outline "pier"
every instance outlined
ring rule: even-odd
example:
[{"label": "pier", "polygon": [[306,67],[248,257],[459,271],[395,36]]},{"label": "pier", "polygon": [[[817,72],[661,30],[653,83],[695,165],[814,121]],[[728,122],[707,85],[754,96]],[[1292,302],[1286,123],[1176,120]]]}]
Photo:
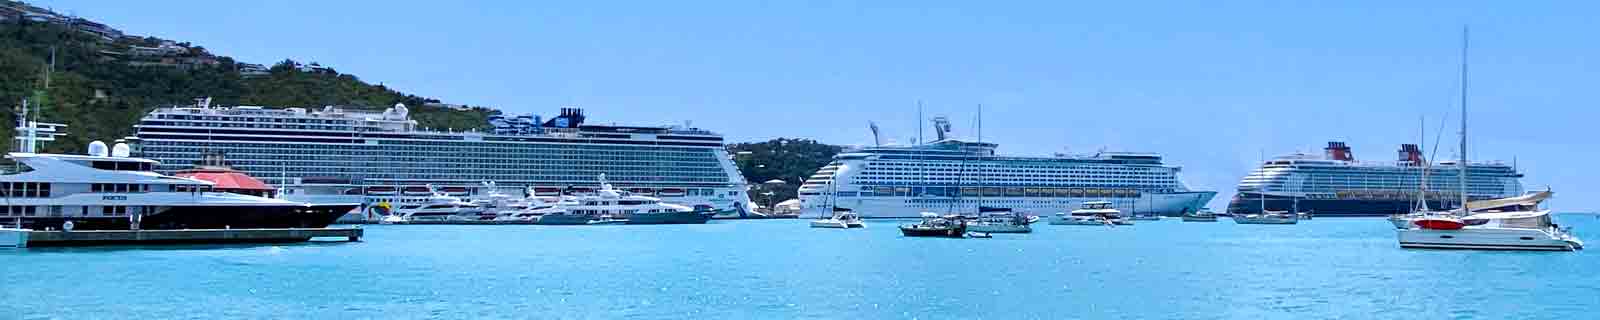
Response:
[{"label": "pier", "polygon": [[453,221],[408,221],[393,223],[394,224],[421,225],[533,225],[538,224],[536,220],[457,220]]},{"label": "pier", "polygon": [[43,231],[20,229],[0,229],[0,247],[46,247],[145,244],[210,244],[233,243],[288,243],[309,241],[314,238],[342,238],[350,242],[359,242],[365,231],[360,228],[283,228],[281,229],[194,229],[172,230],[103,230],[81,231]]}]

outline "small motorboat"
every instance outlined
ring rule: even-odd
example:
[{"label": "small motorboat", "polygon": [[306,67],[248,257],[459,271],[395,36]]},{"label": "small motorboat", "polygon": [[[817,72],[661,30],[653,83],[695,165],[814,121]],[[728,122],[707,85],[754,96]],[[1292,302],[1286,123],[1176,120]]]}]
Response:
[{"label": "small motorboat", "polygon": [[1181,219],[1185,222],[1217,222],[1217,215],[1213,213],[1206,209],[1201,210],[1196,212],[1183,215]]},{"label": "small motorboat", "polygon": [[406,222],[406,220],[403,216],[396,214],[389,214],[391,215],[386,215],[380,220],[380,224],[402,224]]},{"label": "small motorboat", "polygon": [[982,232],[968,231],[965,235],[969,238],[993,238],[992,234],[986,232]]},{"label": "small motorboat", "polygon": [[864,228],[866,224],[862,221],[861,217],[848,208],[835,207],[833,210],[833,215],[829,218],[813,220],[809,225],[813,228],[838,228],[842,229],[853,228]]},{"label": "small motorboat", "polygon": [[969,231],[984,233],[1031,233],[1030,223],[1037,221],[1037,217],[1031,217],[1007,208],[1000,208],[980,207],[981,216],[977,219],[968,223],[967,227]]},{"label": "small motorboat", "polygon": [[1089,201],[1083,203],[1079,209],[1074,210],[1069,213],[1057,213],[1054,218],[1050,221],[1050,225],[1086,225],[1101,226],[1130,225],[1133,223],[1122,218],[1120,210],[1114,208],[1112,203],[1107,201]]},{"label": "small motorboat", "polygon": [[1242,213],[1235,213],[1232,217],[1237,224],[1297,224],[1299,219],[1298,215],[1289,213],[1286,211],[1268,211],[1261,213],[1252,213],[1248,214]]}]

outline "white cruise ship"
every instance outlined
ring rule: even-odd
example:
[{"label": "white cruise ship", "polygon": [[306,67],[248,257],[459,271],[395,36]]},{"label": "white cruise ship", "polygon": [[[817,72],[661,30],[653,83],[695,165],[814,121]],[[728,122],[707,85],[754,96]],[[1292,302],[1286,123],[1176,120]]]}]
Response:
[{"label": "white cruise ship", "polygon": [[[234,168],[274,185],[304,190],[314,189],[361,196],[365,205],[389,202],[395,207],[424,202],[433,194],[426,185],[435,185],[451,196],[464,197],[491,193],[481,183],[489,180],[515,194],[529,189],[541,196],[593,191],[600,186],[592,177],[606,173],[619,188],[636,194],[656,196],[667,202],[719,210],[724,217],[743,215],[750,205],[745,182],[725,148],[722,135],[704,130],[674,126],[588,125],[581,109],[563,108],[560,115],[541,123],[537,117],[491,118],[492,132],[431,131],[419,128],[402,104],[376,113],[329,107],[318,110],[248,106],[213,107],[205,98],[194,106],[157,108],[135,124],[135,136],[127,139],[137,155],[162,162],[155,171],[169,173],[190,168],[204,153],[225,152]],[[290,197],[311,196],[290,192]]]},{"label": "white cruise ship", "polygon": [[[1270,211],[1297,210],[1319,216],[1385,216],[1412,212],[1416,206],[1426,161],[1417,145],[1404,143],[1398,153],[1397,161],[1356,161],[1348,145],[1338,141],[1328,143],[1324,156],[1293,154],[1268,160],[1241,180],[1237,193],[1230,201],[1228,212],[1234,213],[1259,213],[1264,206]],[[1466,183],[1470,200],[1482,200],[1512,197],[1523,194],[1523,188],[1519,180],[1523,175],[1512,166],[1496,162],[1468,163]],[[1451,160],[1428,166],[1428,207],[1436,209],[1459,208],[1459,192],[1459,167]]]},{"label": "white cruise ship", "polygon": [[916,218],[923,212],[975,214],[982,207],[999,207],[1040,215],[1071,211],[1087,201],[1110,201],[1122,212],[1150,213],[1173,216],[1200,210],[1217,192],[1189,190],[1178,178],[1181,167],[1166,165],[1157,154],[1104,152],[1091,156],[1018,157],[995,155],[996,144],[964,141],[949,137],[949,124],[942,119],[935,119],[936,141],[913,146],[887,146],[858,148],[836,155],[833,161],[808,178],[798,191],[806,215],[823,215],[837,207],[848,208],[866,218]]}]

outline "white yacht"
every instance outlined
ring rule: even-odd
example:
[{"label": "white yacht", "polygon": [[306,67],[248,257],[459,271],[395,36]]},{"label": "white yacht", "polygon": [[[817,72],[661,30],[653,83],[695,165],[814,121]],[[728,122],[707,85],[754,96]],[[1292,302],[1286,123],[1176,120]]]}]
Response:
[{"label": "white yacht", "polygon": [[820,218],[809,223],[812,228],[838,228],[842,229],[853,228],[863,228],[866,226],[861,217],[851,210],[843,208],[836,207],[832,216],[827,218]]},{"label": "white yacht", "polygon": [[1431,215],[1411,220],[1413,225],[1397,231],[1400,246],[1405,248],[1506,250],[1567,251],[1582,249],[1584,243],[1570,232],[1570,228],[1563,228],[1552,221],[1550,210],[1539,209],[1539,204],[1548,196],[1497,202],[1472,202],[1486,206],[1474,209],[1475,213],[1462,217],[1458,215]]},{"label": "white yacht", "polygon": [[568,214],[573,215],[600,218],[609,218],[615,221],[624,221],[628,224],[704,224],[716,213],[710,211],[696,210],[688,206],[663,202],[660,198],[637,195],[613,188],[604,174],[599,175],[600,189],[593,193],[564,198],[557,206]]},{"label": "white yacht", "polygon": [[129,146],[119,143],[109,150],[102,141],[89,144],[89,155],[35,154],[38,141],[50,141],[63,134],[55,131],[65,125],[42,123],[19,117],[16,141],[20,149],[5,156],[14,163],[0,179],[0,195],[4,196],[4,205],[0,207],[0,221],[25,229],[44,230],[63,228],[68,225],[77,230],[175,229],[323,228],[360,204],[309,204],[235,193],[211,192],[212,183],[201,180],[164,175],[153,170],[159,163],[153,160],[129,157]]},{"label": "white yacht", "polygon": [[1183,222],[1217,222],[1217,215],[1208,209],[1204,208],[1192,214],[1183,215],[1181,218]]},{"label": "white yacht", "polygon": [[483,209],[477,205],[439,191],[437,191],[423,203],[403,205],[394,211],[408,223],[429,222],[467,221],[484,220],[481,214]]},{"label": "white yacht", "polygon": [[[525,196],[519,197],[504,193],[494,182],[484,182],[480,188],[481,193],[477,196],[468,198],[468,202],[478,206],[481,210],[480,215],[487,219],[497,219],[501,216],[511,215],[522,211],[530,205],[531,196]],[[530,187],[528,191],[532,191]]]},{"label": "white yacht", "polygon": [[1467,167],[1468,128],[1466,83],[1468,79],[1466,59],[1466,35],[1463,29],[1460,103],[1461,109],[1460,137],[1459,142],[1460,168],[1457,193],[1460,197],[1461,208],[1446,212],[1423,212],[1420,217],[1399,217],[1394,220],[1410,219],[1414,226],[1397,230],[1398,243],[1403,248],[1515,250],[1569,251],[1582,249],[1583,245],[1568,229],[1561,228],[1553,222],[1550,216],[1551,211],[1539,208],[1539,204],[1552,194],[1548,191],[1541,195],[1525,195],[1524,199],[1511,198],[1480,202],[1469,201],[1468,175],[1465,171]]},{"label": "white yacht", "polygon": [[1121,217],[1121,211],[1115,208],[1114,203],[1107,201],[1090,201],[1084,203],[1081,208],[1074,210],[1069,213],[1058,213],[1053,217],[1049,223],[1053,225],[1130,225],[1133,223],[1126,220]]},{"label": "white yacht", "polygon": [[980,216],[968,223],[967,231],[971,232],[990,233],[1032,233],[1031,223],[1036,222],[1037,218],[1019,212],[1015,212],[1007,208],[980,208]]}]

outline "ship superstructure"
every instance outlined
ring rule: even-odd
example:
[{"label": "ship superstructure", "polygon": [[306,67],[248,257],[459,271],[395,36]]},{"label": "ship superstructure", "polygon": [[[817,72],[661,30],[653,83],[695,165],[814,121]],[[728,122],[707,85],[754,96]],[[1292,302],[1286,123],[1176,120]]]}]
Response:
[{"label": "ship superstructure", "polygon": [[[1235,213],[1260,213],[1263,205],[1270,211],[1297,210],[1319,216],[1384,216],[1411,212],[1417,207],[1426,169],[1428,207],[1436,209],[1459,207],[1459,198],[1460,168],[1452,161],[1428,164],[1416,144],[1403,144],[1399,150],[1396,161],[1357,161],[1348,145],[1342,142],[1329,142],[1323,156],[1292,154],[1268,160],[1241,180],[1235,196],[1231,199],[1228,211]],[[1498,162],[1476,162],[1467,164],[1467,199],[1482,200],[1517,196],[1524,192],[1519,180],[1523,176],[1513,166]]]},{"label": "ship superstructure", "polygon": [[193,106],[157,108],[135,125],[136,135],[128,139],[142,156],[159,161],[158,173],[188,169],[206,153],[225,153],[234,168],[271,184],[292,189],[304,185],[361,197],[366,204],[424,202],[434,192],[426,186],[432,185],[455,197],[486,193],[481,182],[492,181],[509,192],[528,190],[542,196],[589,192],[599,187],[593,176],[606,173],[617,187],[634,193],[662,197],[664,201],[693,206],[708,206],[741,215],[749,205],[746,184],[723,145],[723,136],[706,130],[674,126],[589,125],[581,108],[562,108],[560,115],[540,123],[533,116],[493,117],[491,131],[437,131],[419,128],[403,104],[377,112],[328,107],[319,110],[249,106],[215,107],[204,101]]},{"label": "ship superstructure", "polygon": [[1071,211],[1087,201],[1109,201],[1125,212],[1151,213],[1174,216],[1198,210],[1215,196],[1215,191],[1192,191],[1179,179],[1180,167],[1164,164],[1161,155],[1148,153],[1103,152],[1087,156],[1022,157],[997,155],[995,143],[964,141],[949,135],[949,125],[936,118],[935,127],[939,140],[911,146],[880,146],[856,148],[840,154],[806,180],[799,190],[804,212],[815,215],[835,207],[850,208],[865,218],[915,218],[922,212],[976,214],[979,207],[1001,207],[1040,215]]}]

